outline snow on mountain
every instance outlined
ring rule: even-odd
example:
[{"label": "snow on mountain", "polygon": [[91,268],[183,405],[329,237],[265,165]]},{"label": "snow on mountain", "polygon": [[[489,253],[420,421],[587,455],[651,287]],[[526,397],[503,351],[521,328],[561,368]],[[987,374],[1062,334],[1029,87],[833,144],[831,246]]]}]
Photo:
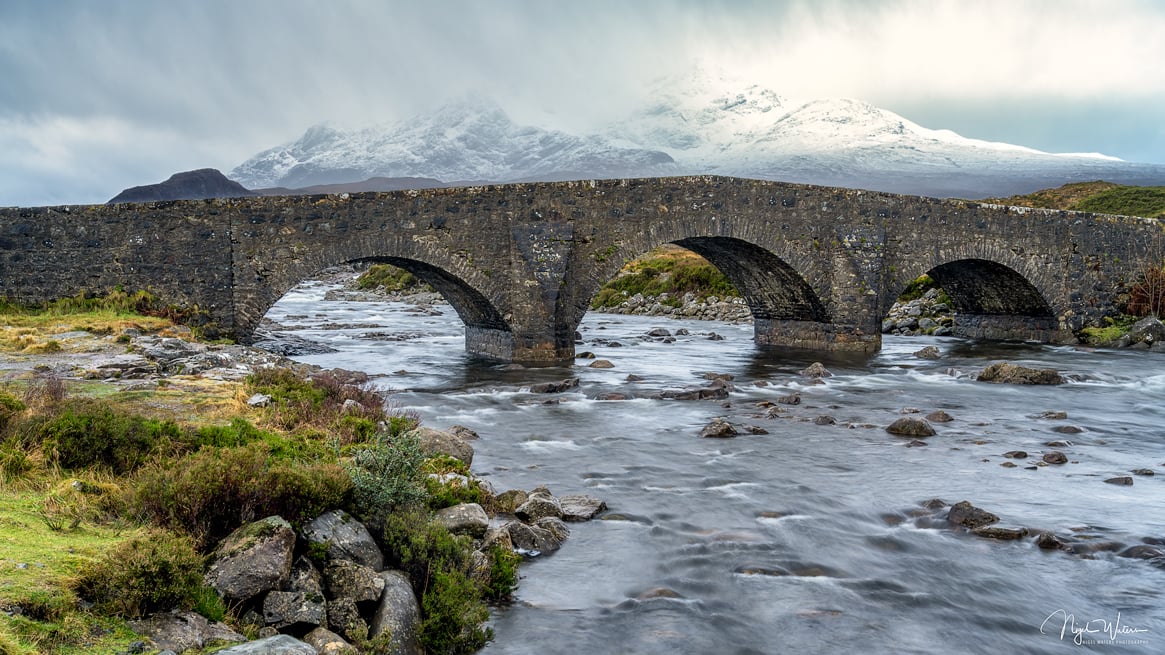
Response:
[{"label": "snow on mountain", "polygon": [[230,176],[250,188],[278,186],[291,187],[359,181],[373,176],[436,178],[446,182],[544,180],[653,176],[705,173],[854,187],[915,194],[969,197],[1010,195],[1081,180],[1103,179],[1132,184],[1165,184],[1165,166],[1129,163],[1099,154],[1050,154],[1022,146],[966,138],[949,130],[925,128],[887,110],[853,99],[792,100],[763,87],[698,67],[684,76],[660,80],[647,88],[647,100],[622,120],[593,135],[580,136],[514,124],[500,107],[483,97],[471,97],[409,120],[352,131],[315,125],[297,141],[260,153],[233,170]]},{"label": "snow on mountain", "polygon": [[569,179],[580,177],[615,177],[676,174],[678,169],[667,154],[635,147],[622,147],[601,136],[582,137],[514,124],[500,107],[488,99],[473,97],[443,107],[434,112],[396,123],[347,132],[322,125],[311,127],[299,140],[260,153],[234,169],[229,175],[250,188],[278,186],[291,187],[359,181],[371,177],[429,177],[447,181],[497,181]]}]

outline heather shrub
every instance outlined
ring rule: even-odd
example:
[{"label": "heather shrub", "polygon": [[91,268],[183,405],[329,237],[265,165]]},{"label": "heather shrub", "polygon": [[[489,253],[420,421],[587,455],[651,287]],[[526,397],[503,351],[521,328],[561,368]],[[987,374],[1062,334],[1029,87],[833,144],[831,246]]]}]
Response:
[{"label": "heather shrub", "polygon": [[203,561],[190,538],[167,532],[157,531],[141,537],[132,538],[118,545],[103,557],[84,566],[73,584],[74,591],[81,597],[94,603],[99,612],[132,618],[176,608],[191,608],[203,592]]},{"label": "heather shrub", "polygon": [[41,447],[48,462],[67,470],[98,466],[104,468],[116,475],[126,474],[138,468],[157,453],[169,451],[184,437],[176,423],[145,418],[94,400],[65,401],[48,414],[23,421],[13,429],[16,437],[25,447]]},{"label": "heather shrub", "polygon": [[344,505],[353,483],[339,464],[323,461],[298,461],[276,457],[265,442],[254,442],[233,448],[205,448],[176,460],[154,463],[140,471],[129,505],[140,516],[157,524],[190,533],[202,547],[218,542],[237,527],[266,516],[279,515],[296,525],[327,510]]},{"label": "heather shrub", "polygon": [[394,509],[404,509],[423,503],[426,499],[426,478],[423,469],[425,458],[420,446],[419,438],[407,432],[394,437],[387,434],[377,434],[371,443],[354,453],[345,466],[353,486],[352,497],[352,512],[363,519],[375,521]]}]

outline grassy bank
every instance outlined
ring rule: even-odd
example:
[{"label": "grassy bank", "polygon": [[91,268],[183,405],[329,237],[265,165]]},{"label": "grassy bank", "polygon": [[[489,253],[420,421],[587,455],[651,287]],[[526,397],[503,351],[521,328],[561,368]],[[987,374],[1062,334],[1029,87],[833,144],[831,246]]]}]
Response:
[{"label": "grassy bank", "polygon": [[[488,639],[486,602],[507,597],[516,583],[515,555],[497,550],[490,552],[490,576],[471,576],[473,545],[467,538],[453,536],[429,520],[434,509],[469,500],[490,504],[483,489],[440,484],[428,477],[428,472],[466,471],[455,459],[426,457],[408,431],[417,425],[416,417],[386,409],[385,398],[367,386],[361,375],[265,368],[236,383],[186,377],[158,380],[156,388],[128,392],[98,381],[59,378],[36,368],[38,360],[69,355],[45,346],[63,333],[84,330],[96,335],[83,346],[87,353],[103,347],[111,355],[130,346],[130,335],[143,331],[189,337],[189,332],[165,318],[145,316],[122,308],[88,307],[80,311],[11,309],[0,315],[0,328],[24,332],[0,347],[20,368],[8,368],[0,385],[0,635],[0,655],[35,653],[121,653],[140,638],[129,629],[127,619],[172,608],[191,609],[253,636],[256,628],[242,624],[239,607],[227,607],[202,581],[207,554],[223,536],[254,519],[279,514],[296,526],[329,509],[343,509],[372,525],[384,525],[383,541],[408,545],[391,564],[403,570],[426,573],[412,580],[424,613],[421,640],[430,653],[473,651]],[[272,398],[265,407],[251,407],[245,400],[258,392]],[[62,338],[57,345],[67,350],[75,340]]]}]

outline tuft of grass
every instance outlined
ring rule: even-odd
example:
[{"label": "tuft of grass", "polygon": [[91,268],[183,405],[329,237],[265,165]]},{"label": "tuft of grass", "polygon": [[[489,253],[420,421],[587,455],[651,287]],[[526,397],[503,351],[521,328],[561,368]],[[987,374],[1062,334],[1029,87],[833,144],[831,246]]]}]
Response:
[{"label": "tuft of grass", "polygon": [[154,531],[121,542],[99,559],[86,563],[72,583],[72,589],[81,597],[93,602],[96,611],[129,619],[177,608],[188,609],[194,607],[197,601],[205,597],[203,577],[203,561],[190,538],[163,531]]},{"label": "tuft of grass", "polygon": [[664,293],[669,293],[672,306],[678,306],[680,297],[689,292],[694,293],[701,302],[709,296],[728,297],[738,297],[739,292],[718,269],[702,257],[688,250],[672,246],[657,249],[627,264],[616,277],[601,288],[590,305],[594,309],[617,306],[629,297],[638,294],[646,296],[658,296]]},{"label": "tuft of grass", "polygon": [[380,289],[390,292],[415,292],[432,291],[431,287],[418,279],[411,273],[403,269],[387,264],[376,264],[371,266],[356,279],[356,287],[363,290]]}]

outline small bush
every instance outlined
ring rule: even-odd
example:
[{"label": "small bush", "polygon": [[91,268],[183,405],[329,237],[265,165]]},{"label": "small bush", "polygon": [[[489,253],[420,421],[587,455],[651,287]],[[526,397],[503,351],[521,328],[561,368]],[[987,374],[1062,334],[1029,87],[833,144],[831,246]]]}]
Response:
[{"label": "small bush", "polygon": [[431,477],[425,477],[425,486],[428,497],[427,503],[430,510],[434,511],[464,503],[476,503],[484,506],[486,496],[477,480],[470,480],[468,484],[463,484],[457,479],[447,482],[443,482]]},{"label": "small bush", "polygon": [[425,459],[418,437],[405,433],[394,437],[386,434],[378,434],[371,445],[354,453],[346,468],[353,484],[352,501],[353,514],[365,519],[376,519],[393,510],[413,507],[426,501],[425,475],[423,469]]},{"label": "small bush", "polygon": [[94,603],[97,611],[129,618],[180,607],[188,609],[192,607],[203,585],[203,561],[190,539],[167,532],[155,532],[144,536],[130,539],[113,548],[107,555],[83,567],[73,587],[80,596]]},{"label": "small bush", "polygon": [[512,597],[513,591],[517,588],[519,579],[519,567],[522,557],[509,548],[496,544],[489,550],[490,564],[489,579],[483,591],[484,597],[491,601],[498,602],[508,600]]},{"label": "small bush", "polygon": [[421,603],[423,618],[419,638],[428,653],[470,653],[482,647],[492,636],[492,631],[483,626],[488,617],[488,610],[483,599],[483,590],[469,575],[473,545],[468,537],[451,535],[441,524],[429,522],[424,512],[395,512],[386,519],[384,535],[385,550],[394,560],[392,564],[407,574]]},{"label": "small bush", "polygon": [[1142,317],[1151,315],[1159,317],[1165,316],[1165,267],[1150,267],[1144,273],[1139,281],[1133,285],[1129,291],[1130,299],[1127,308],[1128,313],[1137,316]]},{"label": "small bush", "polygon": [[11,419],[26,410],[25,404],[7,392],[0,391],[0,432],[6,429]]},{"label": "small bush", "polygon": [[366,386],[367,377],[344,376],[334,371],[325,371],[308,379],[289,369],[275,369],[259,370],[245,380],[248,394],[260,393],[272,397],[271,406],[266,410],[275,426],[285,430],[316,428],[328,432],[342,444],[358,443],[369,439],[380,423],[390,418],[384,410],[385,399],[379,392]]},{"label": "small bush", "polygon": [[118,475],[126,474],[138,468],[156,453],[168,450],[182,441],[182,432],[174,422],[149,419],[122,411],[92,399],[64,403],[51,415],[31,419],[16,427],[18,438],[27,446],[40,447],[50,463],[69,470],[95,466],[103,467]]},{"label": "small bush", "polygon": [[205,448],[177,460],[152,464],[140,472],[129,504],[141,516],[159,525],[189,532],[203,547],[216,543],[239,526],[266,516],[278,515],[295,524],[308,520],[328,509],[343,506],[352,487],[352,481],[338,464],[327,462],[298,462],[274,457],[266,443],[255,442],[234,448]]}]

